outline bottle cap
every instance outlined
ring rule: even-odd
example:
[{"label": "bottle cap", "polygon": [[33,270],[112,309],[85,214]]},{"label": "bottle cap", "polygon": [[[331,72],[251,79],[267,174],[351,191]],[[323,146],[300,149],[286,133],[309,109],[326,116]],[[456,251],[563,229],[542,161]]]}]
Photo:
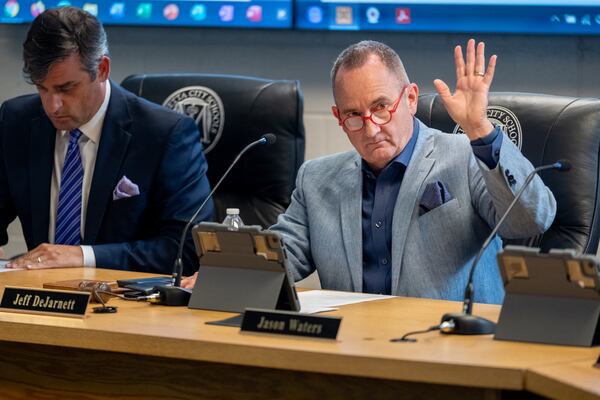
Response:
[{"label": "bottle cap", "polygon": [[234,215],[239,214],[239,209],[237,208],[227,208],[226,210],[226,214],[229,215]]}]

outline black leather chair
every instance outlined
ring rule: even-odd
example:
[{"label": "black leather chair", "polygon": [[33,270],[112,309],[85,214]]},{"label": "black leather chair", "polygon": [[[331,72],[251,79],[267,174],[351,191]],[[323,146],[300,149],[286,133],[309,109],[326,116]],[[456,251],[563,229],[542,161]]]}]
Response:
[{"label": "black leather chair", "polygon": [[135,75],[127,77],[121,84],[124,88],[146,99],[187,114],[197,121],[209,167],[208,178],[212,185],[216,184],[239,151],[265,133],[273,133],[278,138],[273,145],[256,147],[243,156],[216,192],[214,197],[217,222],[223,221],[227,207],[239,208],[244,224],[256,224],[267,227],[276,222],[277,216],[285,210],[289,204],[298,169],[304,160],[303,96],[298,81],[272,80],[229,75],[191,74],[160,74],[156,75]]},{"label": "black leather chair", "polygon": [[[600,151],[600,99],[592,98],[578,98],[522,93],[491,93],[489,99],[488,116],[492,122],[502,124],[508,137],[519,145],[523,154],[536,166],[552,163],[560,159],[568,159],[574,168],[568,172],[545,171],[541,173],[541,177],[554,194],[557,201],[557,213],[554,223],[546,233],[523,241],[510,241],[509,243],[539,247],[544,251],[554,248],[568,248],[587,253],[597,253],[600,229],[599,221],[599,164],[598,159]],[[447,132],[457,132],[457,127],[448,115],[439,96],[435,94],[420,95],[417,117],[428,126]]]}]

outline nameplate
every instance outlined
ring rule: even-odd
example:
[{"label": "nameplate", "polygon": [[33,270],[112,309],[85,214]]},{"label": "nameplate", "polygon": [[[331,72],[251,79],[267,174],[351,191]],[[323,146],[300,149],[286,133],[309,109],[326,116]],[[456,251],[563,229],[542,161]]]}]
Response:
[{"label": "nameplate", "polygon": [[257,332],[296,336],[331,339],[336,339],[342,317],[318,316],[288,311],[253,309],[245,309],[241,326],[241,331]]},{"label": "nameplate", "polygon": [[73,291],[53,290],[47,290],[17,287],[6,287],[4,291],[0,305],[0,311],[61,316],[78,317],[84,317],[90,297],[90,293]]}]

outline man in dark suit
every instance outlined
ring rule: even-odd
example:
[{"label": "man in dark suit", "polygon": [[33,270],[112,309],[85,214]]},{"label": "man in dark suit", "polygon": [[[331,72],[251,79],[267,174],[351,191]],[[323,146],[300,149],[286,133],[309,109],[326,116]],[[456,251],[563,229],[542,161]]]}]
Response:
[{"label": "man in dark suit", "polygon": [[[19,216],[29,252],[8,264],[14,268],[45,268],[87,266],[165,273],[171,272],[179,237],[186,222],[210,191],[206,175],[207,165],[202,152],[198,130],[193,120],[138,98],[109,81],[110,61],[104,29],[95,17],[77,8],[65,7],[45,11],[34,20],[24,44],[24,75],[38,90],[38,94],[19,97],[5,102],[0,110],[0,246],[8,242],[6,227]],[[191,238],[188,234],[184,256],[184,270],[189,273],[198,268]],[[197,220],[210,219],[214,210],[209,203]]]}]

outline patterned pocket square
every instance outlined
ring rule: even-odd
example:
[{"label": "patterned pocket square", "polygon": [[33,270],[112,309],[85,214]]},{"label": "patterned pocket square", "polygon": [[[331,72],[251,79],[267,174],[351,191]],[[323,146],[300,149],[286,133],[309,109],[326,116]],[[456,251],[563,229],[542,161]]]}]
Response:
[{"label": "patterned pocket square", "polygon": [[423,215],[432,210],[448,202],[453,199],[452,195],[442,182],[438,181],[428,183],[423,193],[419,206],[419,216]]},{"label": "patterned pocket square", "polygon": [[139,187],[125,176],[123,176],[116,186],[113,192],[113,201],[116,200],[132,197],[136,196],[140,194]]}]

